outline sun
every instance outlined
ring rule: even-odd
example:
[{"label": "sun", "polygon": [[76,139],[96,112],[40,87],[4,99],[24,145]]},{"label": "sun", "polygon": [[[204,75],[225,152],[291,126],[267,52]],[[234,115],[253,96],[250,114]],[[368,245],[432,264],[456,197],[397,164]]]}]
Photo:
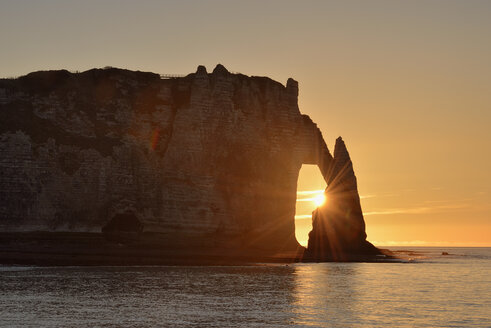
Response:
[{"label": "sun", "polygon": [[312,201],[313,201],[316,206],[319,207],[323,205],[326,201],[326,197],[324,193],[323,193],[315,196]]}]

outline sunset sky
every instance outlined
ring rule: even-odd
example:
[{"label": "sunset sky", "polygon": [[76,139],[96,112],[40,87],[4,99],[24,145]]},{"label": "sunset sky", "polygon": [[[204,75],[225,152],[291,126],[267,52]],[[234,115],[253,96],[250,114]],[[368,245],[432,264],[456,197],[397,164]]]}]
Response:
[{"label": "sunset sky", "polygon": [[[309,115],[318,124],[331,151],[338,136],[343,136],[353,161],[367,226],[368,239],[378,245],[491,246],[491,1],[365,1],[67,1],[0,1],[0,77],[14,77],[38,70],[57,69],[80,70],[108,66],[163,73],[187,74],[195,71],[198,65],[205,65],[210,72],[219,62],[230,70],[249,75],[267,76],[284,84],[290,76],[300,82],[299,104],[301,112]],[[298,191],[320,190],[325,187],[317,167],[304,167],[301,172]],[[299,218],[296,222],[305,239],[311,219]],[[298,202],[297,215],[309,215],[311,202]]]}]

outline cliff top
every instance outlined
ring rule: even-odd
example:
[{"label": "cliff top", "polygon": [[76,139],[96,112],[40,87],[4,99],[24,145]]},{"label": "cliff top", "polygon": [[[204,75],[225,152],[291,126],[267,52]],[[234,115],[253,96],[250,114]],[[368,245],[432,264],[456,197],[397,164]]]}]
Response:
[{"label": "cliff top", "polygon": [[28,89],[50,89],[50,87],[66,83],[76,77],[80,79],[88,81],[111,77],[131,78],[141,81],[153,81],[169,79],[182,79],[191,78],[197,75],[207,75],[211,77],[230,75],[238,77],[239,79],[248,78],[260,83],[271,83],[286,89],[294,89],[298,94],[298,82],[290,77],[285,85],[268,77],[262,76],[249,76],[241,73],[231,72],[225,68],[222,64],[217,64],[212,73],[208,73],[206,67],[202,65],[198,66],[196,72],[185,75],[175,74],[159,74],[152,72],[136,71],[108,66],[103,68],[95,68],[80,72],[76,71],[72,72],[65,69],[57,70],[43,70],[32,72],[16,78],[0,78],[0,87],[4,87],[13,86],[8,82],[19,81],[22,87]]}]

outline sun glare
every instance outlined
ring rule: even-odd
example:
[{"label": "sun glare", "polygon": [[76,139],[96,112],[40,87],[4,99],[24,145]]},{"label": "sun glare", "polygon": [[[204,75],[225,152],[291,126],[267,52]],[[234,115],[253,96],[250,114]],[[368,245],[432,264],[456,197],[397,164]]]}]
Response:
[{"label": "sun glare", "polygon": [[313,199],[313,201],[317,207],[322,206],[326,201],[326,197],[324,193],[316,195]]}]

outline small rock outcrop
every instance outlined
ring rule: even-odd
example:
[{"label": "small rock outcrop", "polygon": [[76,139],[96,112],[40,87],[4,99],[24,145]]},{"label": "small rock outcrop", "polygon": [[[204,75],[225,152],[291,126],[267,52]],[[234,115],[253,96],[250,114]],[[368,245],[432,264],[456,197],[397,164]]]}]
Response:
[{"label": "small rock outcrop", "polygon": [[367,256],[380,254],[379,250],[366,240],[365,224],[362,211],[352,162],[343,140],[340,136],[336,141],[333,160],[327,172],[327,179],[328,186],[325,191],[326,203],[313,212],[313,228],[309,235],[308,247],[303,258],[308,261],[345,261],[358,260]]}]

